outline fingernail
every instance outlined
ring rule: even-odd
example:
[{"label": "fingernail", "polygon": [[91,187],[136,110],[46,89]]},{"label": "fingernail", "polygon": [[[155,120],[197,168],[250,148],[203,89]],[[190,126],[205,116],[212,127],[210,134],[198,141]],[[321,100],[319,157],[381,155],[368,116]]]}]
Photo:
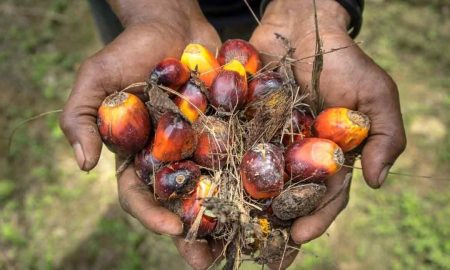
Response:
[{"label": "fingernail", "polygon": [[170,225],[166,226],[165,231],[166,232],[162,232],[162,234],[173,237],[176,237],[182,235],[184,231],[184,225],[181,221],[177,221],[177,222],[170,223]]},{"label": "fingernail", "polygon": [[83,170],[85,162],[85,158],[84,153],[80,144],[79,143],[75,143],[74,145],[73,143],[73,149],[77,163],[80,169]]},{"label": "fingernail", "polygon": [[378,183],[380,187],[382,186],[388,174],[390,169],[392,166],[393,165],[388,165],[384,167],[380,174],[378,178]]},{"label": "fingernail", "polygon": [[164,233],[163,234],[168,236],[175,237],[183,234],[184,229],[184,225],[182,222],[178,222],[176,223],[172,223],[174,224],[173,226],[169,226],[167,227],[167,231]]},{"label": "fingernail", "polygon": [[184,230],[184,223],[180,221],[178,228],[178,230],[176,234],[174,235],[179,235],[183,234]]}]

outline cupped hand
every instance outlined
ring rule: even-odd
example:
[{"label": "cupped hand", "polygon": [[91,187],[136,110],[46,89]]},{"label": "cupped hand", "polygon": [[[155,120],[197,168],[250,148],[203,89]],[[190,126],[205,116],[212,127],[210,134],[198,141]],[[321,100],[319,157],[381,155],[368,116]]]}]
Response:
[{"label": "cupped hand", "polygon": [[[97,111],[106,96],[120,90],[133,83],[145,81],[153,67],[161,60],[167,57],[174,57],[179,58],[185,46],[190,42],[201,43],[213,51],[220,46],[220,39],[213,27],[201,15],[189,16],[181,12],[176,16],[171,16],[147,21],[139,16],[137,22],[126,21],[126,27],[123,33],[103,49],[86,60],[79,69],[77,78],[60,120],[61,127],[73,148],[78,165],[83,171],[88,171],[94,168],[98,161],[102,146],[102,141],[99,135],[96,123]],[[118,177],[118,190],[119,198],[122,208],[141,222],[145,227],[154,232],[174,236],[177,246],[187,262],[195,268],[204,268],[205,263],[213,261],[213,254],[207,253],[198,258],[196,251],[209,249],[208,243],[198,242],[189,245],[189,249],[185,251],[186,244],[180,238],[184,226],[178,216],[158,204],[146,186],[138,179],[132,164]],[[200,9],[194,6],[189,10],[201,13]],[[121,164],[121,157],[116,157],[116,163]],[[174,12],[173,9],[165,13]]]},{"label": "cupped hand", "polygon": [[[325,107],[344,107],[363,112],[371,118],[371,127],[370,132],[362,151],[362,163],[364,179],[371,188],[379,188],[383,183],[390,168],[405,148],[406,141],[400,108],[399,97],[396,85],[392,78],[355,44],[349,36],[346,30],[350,20],[348,13],[334,0],[317,1],[318,23],[324,51],[344,47],[348,47],[324,55],[323,69],[320,81],[320,92],[324,100]],[[250,41],[263,54],[266,62],[280,59],[272,56],[281,56],[285,54],[285,49],[280,41],[276,39],[274,33],[278,33],[288,38],[295,49],[294,58],[305,60],[296,62],[293,66],[296,79],[302,86],[311,89],[311,75],[313,58],[306,58],[315,54],[316,41],[312,1],[274,0],[268,5],[261,24],[255,31]],[[328,191],[324,201],[329,200],[335,193],[339,194],[334,200],[325,207],[313,214],[296,220],[291,229],[291,236],[294,241],[299,244],[307,242],[323,234],[339,213],[347,205],[349,188],[342,185],[349,184],[351,170],[344,168],[341,172],[327,180]]]}]

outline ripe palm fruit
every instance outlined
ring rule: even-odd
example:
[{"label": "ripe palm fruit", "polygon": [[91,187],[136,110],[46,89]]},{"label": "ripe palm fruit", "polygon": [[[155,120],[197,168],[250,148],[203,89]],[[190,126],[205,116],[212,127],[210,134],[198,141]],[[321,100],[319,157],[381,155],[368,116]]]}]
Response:
[{"label": "ripe palm fruit", "polygon": [[257,75],[252,78],[248,85],[248,89],[247,102],[251,102],[261,98],[271,91],[278,89],[283,85],[283,82],[280,74],[272,71],[268,71]]},{"label": "ripe palm fruit", "polygon": [[156,173],[155,178],[154,192],[158,199],[162,200],[173,199],[181,198],[186,197],[194,191],[197,186],[201,173],[199,167],[193,162],[188,160],[186,161],[174,162],[162,168]]},{"label": "ripe palm fruit", "polygon": [[98,129],[104,143],[113,152],[122,156],[128,156],[134,154],[146,146],[151,133],[151,125],[149,113],[144,103],[136,96],[132,94],[124,92],[117,92],[105,98],[98,110],[97,123]]},{"label": "ripe palm fruit", "polygon": [[261,62],[259,54],[257,50],[248,42],[244,40],[240,39],[230,39],[223,43],[223,44],[219,51],[217,60],[221,66],[225,65],[233,60],[238,60],[245,68],[248,73],[252,75],[256,73],[261,67]]},{"label": "ripe palm fruit", "polygon": [[292,134],[284,134],[282,141],[285,146],[289,146],[292,142],[304,139],[304,138],[308,138],[313,136],[311,130],[314,120],[313,116],[306,112],[295,109],[293,109],[292,113],[291,126],[288,130],[288,133],[294,133]]},{"label": "ripe palm fruit", "polygon": [[284,184],[284,160],[282,152],[279,148],[272,144],[264,143],[260,143],[246,152],[242,159],[240,167],[240,173],[244,188],[251,197],[255,199],[265,199],[277,196],[282,191]]},{"label": "ripe palm fruit", "polygon": [[152,184],[153,175],[162,164],[159,160],[155,159],[151,152],[152,152],[152,148],[153,144],[152,143],[148,145],[136,155],[134,161],[134,165],[136,173],[141,180],[148,185]]},{"label": "ripe palm fruit", "polygon": [[180,115],[170,112],[168,112],[162,115],[157,125],[152,152],[153,157],[162,162],[172,162],[182,160],[191,156],[194,151],[195,151],[197,143],[197,135],[195,131],[188,122],[183,119]]},{"label": "ripe palm fruit", "polygon": [[227,157],[227,147],[229,147],[230,138],[229,136],[227,123],[217,118],[212,117],[209,115],[201,126],[201,130],[199,130],[198,142],[197,147],[193,155],[193,160],[198,164],[204,167],[212,169],[219,169],[226,165]]},{"label": "ripe palm fruit", "polygon": [[209,88],[217,75],[220,68],[219,64],[212,53],[207,49],[203,46],[199,44],[195,44],[191,43],[186,46],[181,57],[181,62],[187,66],[191,71],[198,71],[200,80],[204,82],[205,86]]},{"label": "ripe palm fruit", "polygon": [[212,105],[227,112],[231,112],[241,108],[245,105],[247,97],[247,81],[246,72],[242,64],[238,60],[233,60],[225,65],[216,77],[210,88],[210,101]]},{"label": "ripe palm fruit", "polygon": [[323,180],[327,177],[335,174],[340,170],[344,162],[344,156],[340,147],[332,141],[326,139],[316,138],[305,138],[290,145],[285,152],[286,171],[293,181],[305,181],[318,182]]},{"label": "ripe palm fruit", "polygon": [[[195,192],[191,194],[189,198],[183,200],[182,205],[182,211],[181,218],[187,229],[189,229],[196,219],[205,198],[214,195],[217,191],[217,189],[211,190],[213,188],[213,184],[211,180],[208,176],[201,176],[196,188]],[[197,233],[198,237],[203,237],[213,232],[217,222],[216,218],[207,214],[209,212],[205,211],[203,214]]]},{"label": "ripe palm fruit", "polygon": [[347,152],[357,147],[368,135],[370,127],[370,120],[365,114],[345,108],[339,107],[332,108],[329,108],[321,112],[317,117],[313,125],[313,132],[317,137],[332,140],[341,147],[344,152]]},{"label": "ripe palm fruit", "polygon": [[175,97],[174,102],[178,107],[183,116],[187,119],[192,123],[196,121],[201,113],[204,113],[206,110],[208,105],[206,96],[202,92],[200,87],[193,81],[188,81],[179,91],[184,97],[179,96]]},{"label": "ripe palm fruit", "polygon": [[153,70],[150,75],[149,80],[157,84],[161,84],[165,86],[175,90],[177,89],[188,81],[190,77],[190,72],[186,65],[182,63],[177,59],[173,58],[166,58],[157,64]]}]

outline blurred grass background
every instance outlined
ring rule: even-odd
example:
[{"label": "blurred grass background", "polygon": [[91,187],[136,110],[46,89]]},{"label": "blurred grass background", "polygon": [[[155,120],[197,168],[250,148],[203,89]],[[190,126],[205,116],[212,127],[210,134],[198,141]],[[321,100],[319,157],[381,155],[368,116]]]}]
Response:
[{"label": "blurred grass background", "polygon": [[[103,151],[99,166],[88,174],[79,171],[72,156],[71,150],[58,126],[57,115],[52,115],[29,124],[17,132],[9,153],[7,138],[13,128],[24,119],[42,112],[62,108],[69,93],[78,66],[83,59],[101,48],[86,1],[52,0],[0,0],[0,125],[2,130],[0,141],[0,269],[186,269],[186,265],[179,257],[170,239],[147,232],[136,221],[125,214],[118,206],[112,156],[108,151]],[[450,163],[450,3],[446,0],[421,1],[417,0],[397,1],[367,0],[363,31],[358,38],[366,52],[393,76],[399,87],[409,146],[392,171],[449,178]],[[350,203],[325,235],[305,246],[291,269],[450,269],[450,181],[391,175],[382,189],[377,191],[371,190],[363,183],[360,172],[356,172],[352,186]],[[245,269],[259,269],[256,265],[244,264]]]}]

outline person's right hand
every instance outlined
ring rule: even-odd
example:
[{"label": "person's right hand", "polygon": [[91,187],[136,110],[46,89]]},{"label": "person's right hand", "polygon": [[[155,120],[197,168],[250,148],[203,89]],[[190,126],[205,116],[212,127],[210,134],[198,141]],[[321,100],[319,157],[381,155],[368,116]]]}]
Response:
[{"label": "person's right hand", "polygon": [[[120,1],[116,1],[112,5],[125,27],[125,31],[103,49],[86,60],[79,69],[75,84],[61,116],[60,123],[62,129],[73,148],[78,165],[83,171],[88,171],[94,168],[98,162],[102,146],[102,141],[99,135],[96,123],[97,111],[103,100],[110,94],[121,90],[132,83],[145,81],[151,70],[158,62],[167,57],[174,57],[179,58],[186,44],[194,42],[202,44],[213,51],[220,46],[220,38],[214,29],[204,17],[196,1],[156,1],[153,6],[149,7],[150,1],[138,1],[130,2],[126,5]],[[204,268],[212,263],[214,259],[207,242],[197,242],[193,244],[188,244],[181,240],[183,225],[178,216],[158,204],[146,186],[136,176],[134,166],[130,165],[118,178],[118,191],[120,203],[123,209],[137,219],[148,229],[157,233],[175,236],[175,242],[182,255],[193,268]],[[121,158],[116,158],[118,164]],[[144,15],[138,14],[144,11]],[[139,3],[144,6],[138,7]]]}]

